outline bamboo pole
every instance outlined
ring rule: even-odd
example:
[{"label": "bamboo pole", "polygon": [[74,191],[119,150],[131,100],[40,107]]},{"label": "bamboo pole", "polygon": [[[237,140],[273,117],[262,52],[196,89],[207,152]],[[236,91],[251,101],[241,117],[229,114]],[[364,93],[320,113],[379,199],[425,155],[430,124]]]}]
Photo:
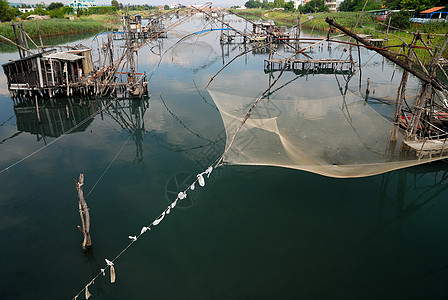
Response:
[{"label": "bamboo pole", "polygon": [[78,229],[82,232],[84,238],[82,244],[83,251],[87,251],[87,249],[92,247],[92,243],[90,233],[90,216],[86,201],[85,201],[82,187],[84,183],[84,175],[81,173],[79,176],[79,181],[75,181],[76,187],[78,194],[79,199],[78,206],[82,224],[82,227],[78,225]]}]

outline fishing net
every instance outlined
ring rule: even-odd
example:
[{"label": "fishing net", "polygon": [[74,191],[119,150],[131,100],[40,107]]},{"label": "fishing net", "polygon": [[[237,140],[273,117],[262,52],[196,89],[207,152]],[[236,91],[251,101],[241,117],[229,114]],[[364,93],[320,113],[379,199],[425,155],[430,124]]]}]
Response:
[{"label": "fishing net", "polygon": [[316,99],[309,98],[295,99],[262,99],[236,136],[234,141],[231,140],[253,102],[254,98],[230,94],[222,91],[208,90],[219,109],[225,127],[227,138],[226,145],[232,144],[229,151],[225,153],[224,162],[236,165],[269,165],[303,170],[327,176],[340,178],[369,176],[444,158],[443,156],[420,158],[413,152],[400,151],[404,133],[399,132],[398,142],[390,143],[390,137],[393,126],[391,121],[382,116],[361,98],[352,93],[328,98]]}]

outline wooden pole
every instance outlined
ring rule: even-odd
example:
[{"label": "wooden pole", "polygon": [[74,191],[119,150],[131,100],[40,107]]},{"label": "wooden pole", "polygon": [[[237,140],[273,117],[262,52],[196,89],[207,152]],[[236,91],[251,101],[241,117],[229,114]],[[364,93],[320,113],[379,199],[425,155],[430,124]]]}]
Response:
[{"label": "wooden pole", "polygon": [[82,232],[84,237],[82,245],[83,251],[87,251],[87,249],[92,247],[92,243],[90,233],[90,219],[89,210],[86,202],[83,195],[83,191],[82,187],[84,183],[84,175],[81,173],[79,177],[79,181],[75,181],[76,187],[78,194],[79,200],[78,204],[80,216],[81,217],[82,227],[78,225],[78,229]]},{"label": "wooden pole", "polygon": [[17,45],[20,58],[22,59],[23,57],[22,49],[20,48],[24,48],[23,46],[19,44],[19,42],[16,30],[16,24],[12,23],[11,24],[11,25],[13,28],[16,43],[15,44]]},{"label": "wooden pole", "polygon": [[388,35],[391,21],[392,17],[392,15],[390,15],[388,22],[386,33],[386,35],[385,40],[388,41]]}]

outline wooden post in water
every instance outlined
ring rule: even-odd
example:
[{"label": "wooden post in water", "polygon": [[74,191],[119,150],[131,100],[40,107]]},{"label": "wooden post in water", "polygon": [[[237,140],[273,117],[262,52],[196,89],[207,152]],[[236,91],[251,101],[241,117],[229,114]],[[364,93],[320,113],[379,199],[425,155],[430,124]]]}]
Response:
[{"label": "wooden post in water", "polygon": [[78,229],[82,232],[84,237],[82,245],[83,251],[87,251],[87,249],[92,247],[92,243],[90,233],[90,217],[88,207],[83,195],[83,191],[82,187],[84,183],[84,175],[81,173],[79,177],[79,181],[75,181],[76,187],[78,194],[79,200],[78,204],[80,216],[81,217],[82,227],[78,225]]}]

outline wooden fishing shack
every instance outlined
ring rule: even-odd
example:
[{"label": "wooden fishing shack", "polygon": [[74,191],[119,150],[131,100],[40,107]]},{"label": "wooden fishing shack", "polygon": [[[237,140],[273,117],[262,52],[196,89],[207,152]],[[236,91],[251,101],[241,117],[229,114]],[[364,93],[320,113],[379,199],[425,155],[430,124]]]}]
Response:
[{"label": "wooden fishing shack", "polygon": [[53,50],[28,56],[18,60],[9,62],[2,65],[5,74],[7,78],[8,88],[12,96],[19,99],[28,97],[37,94],[43,97],[51,97],[61,93],[68,95],[75,93],[85,92],[88,88],[85,78],[93,72],[93,64],[91,54],[91,49],[74,50],[62,52]]}]

